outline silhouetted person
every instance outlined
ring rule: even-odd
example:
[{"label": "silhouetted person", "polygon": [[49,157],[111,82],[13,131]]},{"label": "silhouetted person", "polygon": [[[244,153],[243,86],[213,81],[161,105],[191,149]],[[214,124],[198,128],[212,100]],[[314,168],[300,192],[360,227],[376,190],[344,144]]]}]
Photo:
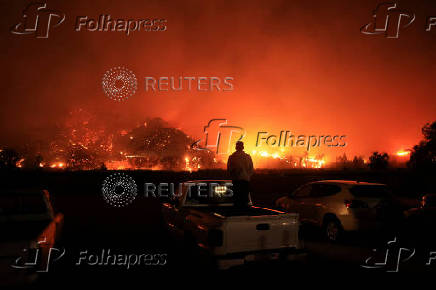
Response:
[{"label": "silhouetted person", "polygon": [[227,164],[227,169],[230,176],[232,180],[233,186],[233,191],[234,205],[237,207],[244,207],[248,206],[249,199],[250,183],[250,179],[253,173],[253,165],[252,161],[251,156],[243,151],[244,147],[244,143],[239,140],[236,144],[236,152],[235,152],[229,156]]}]

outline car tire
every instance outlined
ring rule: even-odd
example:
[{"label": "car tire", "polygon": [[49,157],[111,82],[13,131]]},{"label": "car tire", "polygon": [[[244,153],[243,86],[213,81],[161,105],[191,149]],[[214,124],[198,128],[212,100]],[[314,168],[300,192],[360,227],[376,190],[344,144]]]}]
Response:
[{"label": "car tire", "polygon": [[341,223],[335,218],[329,218],[331,217],[324,219],[323,228],[322,226],[323,234],[324,238],[329,242],[334,243],[338,242],[343,238],[343,234],[344,232]]}]

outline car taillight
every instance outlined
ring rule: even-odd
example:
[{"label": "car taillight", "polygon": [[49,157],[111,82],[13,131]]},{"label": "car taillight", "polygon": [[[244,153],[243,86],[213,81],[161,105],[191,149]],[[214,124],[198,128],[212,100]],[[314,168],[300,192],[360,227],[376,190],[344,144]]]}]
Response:
[{"label": "car taillight", "polygon": [[368,208],[368,204],[365,202],[358,200],[345,200],[344,202],[346,207],[349,208]]},{"label": "car taillight", "polygon": [[223,232],[220,230],[216,229],[212,229],[208,231],[208,244],[211,246],[215,247],[222,246],[223,244]]}]

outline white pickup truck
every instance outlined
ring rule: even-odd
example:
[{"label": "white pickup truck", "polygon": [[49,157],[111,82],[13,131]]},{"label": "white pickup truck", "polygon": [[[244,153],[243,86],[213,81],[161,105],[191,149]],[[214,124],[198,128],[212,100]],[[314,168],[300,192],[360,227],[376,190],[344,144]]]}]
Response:
[{"label": "white pickup truck", "polygon": [[180,188],[181,191],[169,202],[163,204],[163,215],[166,223],[171,232],[205,250],[217,260],[219,268],[226,268],[255,260],[259,257],[270,258],[287,257],[301,251],[299,236],[299,215],[295,213],[286,213],[275,210],[253,206],[250,197],[250,203],[248,207],[243,209],[234,207],[230,180],[197,180],[185,182]]}]

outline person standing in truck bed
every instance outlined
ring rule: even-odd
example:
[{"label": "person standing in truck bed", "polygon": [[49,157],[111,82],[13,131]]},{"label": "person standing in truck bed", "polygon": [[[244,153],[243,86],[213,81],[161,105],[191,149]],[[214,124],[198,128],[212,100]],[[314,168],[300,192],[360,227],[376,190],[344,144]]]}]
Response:
[{"label": "person standing in truck bed", "polygon": [[253,163],[250,155],[244,152],[244,144],[241,140],[236,143],[236,151],[229,156],[227,164],[227,170],[232,180],[233,186],[233,191],[234,205],[237,207],[244,207],[248,206],[249,199],[250,185],[250,179],[253,173]]}]

